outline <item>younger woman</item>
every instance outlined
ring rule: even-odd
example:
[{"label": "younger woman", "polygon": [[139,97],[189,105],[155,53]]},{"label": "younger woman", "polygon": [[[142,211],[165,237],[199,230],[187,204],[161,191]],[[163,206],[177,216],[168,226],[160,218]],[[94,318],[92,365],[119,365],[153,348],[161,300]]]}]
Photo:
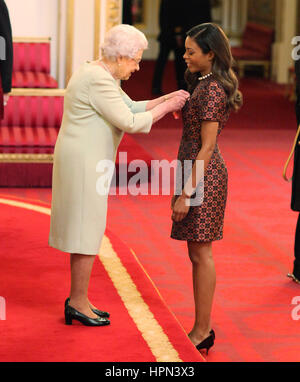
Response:
[{"label": "younger woman", "polygon": [[[185,44],[186,52],[184,56],[187,66],[186,78],[191,96],[183,109],[183,133],[179,150],[178,159],[182,165],[182,172],[185,170],[184,162],[188,160],[192,161],[193,165],[192,171],[184,185],[181,195],[173,197],[171,206],[173,211],[172,217],[173,223],[171,238],[187,241],[188,252],[192,263],[193,273],[193,283],[195,307],[195,324],[188,336],[198,350],[206,348],[207,350],[214,344],[215,334],[211,327],[210,319],[216,280],[215,269],[212,254],[212,242],[223,238],[223,225],[225,208],[227,196],[227,171],[226,166],[218,147],[217,138],[224,127],[231,110],[238,110],[242,104],[242,96],[238,89],[238,81],[232,69],[233,60],[228,39],[220,27],[211,23],[206,23],[195,27],[188,32]],[[197,161],[202,161],[204,173],[204,182],[202,202],[198,203],[194,197],[198,186],[199,172],[196,165]],[[182,179],[187,175],[182,173]]]}]

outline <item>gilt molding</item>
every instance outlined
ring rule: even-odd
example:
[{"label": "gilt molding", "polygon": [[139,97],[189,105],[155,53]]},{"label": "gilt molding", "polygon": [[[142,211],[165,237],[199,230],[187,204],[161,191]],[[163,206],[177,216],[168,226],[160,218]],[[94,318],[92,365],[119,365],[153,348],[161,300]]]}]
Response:
[{"label": "gilt molding", "polygon": [[44,154],[22,153],[0,153],[0,163],[39,163],[52,164],[53,162],[53,154]]},{"label": "gilt molding", "polygon": [[116,25],[120,24],[122,21],[122,0],[107,0],[106,9],[106,31],[107,31]]}]

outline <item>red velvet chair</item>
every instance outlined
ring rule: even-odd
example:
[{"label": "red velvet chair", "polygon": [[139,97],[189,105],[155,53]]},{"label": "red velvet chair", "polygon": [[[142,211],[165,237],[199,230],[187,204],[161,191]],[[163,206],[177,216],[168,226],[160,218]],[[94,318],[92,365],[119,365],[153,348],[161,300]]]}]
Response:
[{"label": "red velvet chair", "polygon": [[[52,181],[52,175],[53,153],[63,114],[64,93],[65,89],[14,89],[5,110],[5,114],[4,118],[0,123],[0,187],[51,187]],[[150,170],[152,157],[139,145],[135,142],[134,138],[126,134],[120,145],[119,150],[127,153],[127,163],[136,160],[143,160]],[[118,184],[118,177],[119,167],[121,164],[123,170],[125,163],[120,163],[118,154],[116,159],[117,179]],[[135,175],[139,170],[135,172],[128,172],[128,179]]]},{"label": "red velvet chair", "polygon": [[63,110],[63,99],[64,90],[58,89],[14,89],[5,110],[5,115],[0,127],[0,186],[5,187],[51,187],[53,154],[54,147],[61,122]]},{"label": "red velvet chair", "polygon": [[50,74],[50,38],[37,38],[33,39],[14,38],[13,46],[14,48],[14,58],[13,67],[12,88],[57,88],[58,86],[57,82]]},{"label": "red velvet chair", "polygon": [[[59,89],[56,80],[50,76],[50,39],[32,38],[26,39],[14,38],[14,47],[13,89],[8,103],[5,109],[4,119],[0,123],[0,187],[51,187],[52,177],[53,153],[63,114],[64,89]],[[129,136],[126,134],[118,150],[128,152],[127,162],[137,159],[145,160],[149,168],[152,157]],[[116,167],[118,171],[119,164],[117,155]],[[128,179],[135,174],[128,173]]]},{"label": "red velvet chair", "polygon": [[238,47],[232,47],[232,52],[233,56],[237,63],[239,70],[240,77],[244,76],[245,67],[248,65],[263,66],[264,70],[264,74],[266,78],[270,78],[271,55],[271,51],[274,40],[274,30],[271,28],[265,26],[250,22],[248,22],[245,29],[242,39],[242,45]]}]

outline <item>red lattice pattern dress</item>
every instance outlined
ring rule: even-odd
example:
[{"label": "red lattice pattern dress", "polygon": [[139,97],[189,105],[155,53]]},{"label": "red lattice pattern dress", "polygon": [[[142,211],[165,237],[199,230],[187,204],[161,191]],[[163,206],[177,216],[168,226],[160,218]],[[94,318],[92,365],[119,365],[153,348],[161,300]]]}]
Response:
[{"label": "red lattice pattern dress", "polygon": [[[179,240],[202,242],[209,242],[223,239],[223,232],[224,218],[227,196],[227,188],[228,176],[226,166],[217,143],[204,177],[204,188],[203,201],[201,205],[191,207],[187,216],[181,222],[173,222],[171,238]],[[219,122],[218,137],[224,127],[229,117],[229,110],[227,106],[227,96],[222,86],[211,76],[199,82],[190,99],[183,109],[183,132],[178,155],[178,159],[182,165],[182,179],[184,179],[184,160],[190,160],[194,162],[202,146],[201,135],[201,126],[203,121],[210,121]]]}]

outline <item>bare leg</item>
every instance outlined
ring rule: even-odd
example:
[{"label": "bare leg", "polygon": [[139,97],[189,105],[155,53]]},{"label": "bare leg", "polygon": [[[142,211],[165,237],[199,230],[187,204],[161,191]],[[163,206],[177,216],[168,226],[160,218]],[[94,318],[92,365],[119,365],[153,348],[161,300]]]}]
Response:
[{"label": "bare leg", "polygon": [[70,258],[71,272],[71,283],[70,300],[69,304],[75,309],[89,317],[93,318],[97,318],[98,316],[92,312],[89,304],[88,297],[88,289],[90,277],[95,257],[94,255],[71,254]]},{"label": "bare leg", "polygon": [[191,260],[193,269],[193,283],[195,306],[195,321],[193,329],[189,334],[190,341],[191,340],[195,346],[208,337],[211,329],[210,322],[211,313],[216,281],[215,267],[212,255],[212,243],[188,242],[189,256]]}]

